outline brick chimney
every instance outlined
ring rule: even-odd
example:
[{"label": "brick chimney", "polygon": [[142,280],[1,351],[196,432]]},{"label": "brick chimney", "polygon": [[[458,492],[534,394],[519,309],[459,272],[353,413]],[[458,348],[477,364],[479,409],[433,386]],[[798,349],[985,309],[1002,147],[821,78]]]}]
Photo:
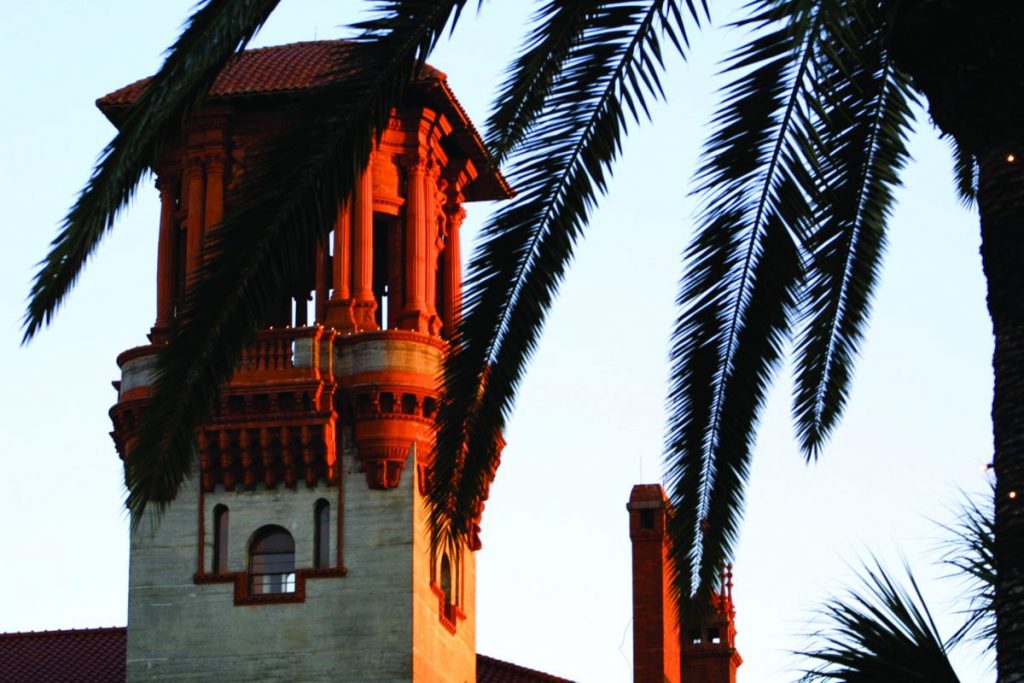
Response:
[{"label": "brick chimney", "polygon": [[634,485],[627,506],[630,517],[630,536],[632,543],[633,592],[633,639],[634,683],[680,683],[680,635],[671,592],[671,579],[668,570],[668,549],[666,531],[666,513],[668,502],[660,484]]},{"label": "brick chimney", "polygon": [[627,508],[630,515],[630,536],[632,543],[633,587],[633,641],[634,683],[736,683],[736,672],[743,660],[735,648],[735,635],[731,564],[723,574],[720,593],[713,597],[712,615],[703,628],[680,634],[679,621],[671,591],[671,578],[666,516],[670,505],[661,486],[656,484],[633,486]]}]

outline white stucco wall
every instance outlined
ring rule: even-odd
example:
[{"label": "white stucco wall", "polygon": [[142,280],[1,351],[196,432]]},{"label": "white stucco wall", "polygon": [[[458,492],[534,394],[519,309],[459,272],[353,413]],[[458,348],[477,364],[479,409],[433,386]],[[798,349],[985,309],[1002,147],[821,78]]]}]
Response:
[{"label": "white stucco wall", "polygon": [[[192,579],[198,568],[200,498],[196,480],[186,484],[160,521],[145,519],[131,539],[127,669],[128,681],[331,681],[472,683],[475,679],[475,562],[468,552],[462,569],[461,606],[466,615],[453,635],[440,624],[438,599],[430,587],[430,559],[423,504],[416,485],[415,456],[411,454],[397,489],[371,490],[361,472],[348,429],[343,429],[340,444],[342,502],[339,510],[338,488],[320,484],[310,490],[301,481],[296,489],[217,491],[204,495],[204,570],[211,570],[213,551],[213,508],[219,503],[229,507],[228,571],[245,571],[249,540],[258,528],[270,523],[286,527],[295,539],[297,568],[313,567],[314,504],[322,497],[331,503],[332,567],[339,516],[343,529],[343,560],[347,576],[306,579],[306,598],[303,603],[235,605],[233,583],[196,584]],[[396,344],[381,340],[337,354],[335,372],[340,375],[384,369],[425,370],[436,365],[440,355],[435,347],[404,341]],[[142,381],[147,369],[133,367]]]},{"label": "white stucco wall", "polygon": [[[198,493],[193,482],[182,492],[152,534],[148,522],[132,537],[129,608],[128,680],[265,681],[412,681],[412,478],[405,478],[396,490],[370,491],[348,452],[343,458],[345,564],[348,576],[306,579],[306,602],[298,604],[234,605],[232,583],[195,584],[198,535]],[[337,489],[322,486],[309,490],[302,484],[295,490],[220,492],[206,495],[206,563],[212,556],[212,507],[219,502],[229,507],[229,570],[240,571],[246,568],[248,542],[255,530],[266,523],[287,527],[296,541],[296,567],[312,567],[313,505],[321,496],[332,502],[332,536],[336,519]]]}]

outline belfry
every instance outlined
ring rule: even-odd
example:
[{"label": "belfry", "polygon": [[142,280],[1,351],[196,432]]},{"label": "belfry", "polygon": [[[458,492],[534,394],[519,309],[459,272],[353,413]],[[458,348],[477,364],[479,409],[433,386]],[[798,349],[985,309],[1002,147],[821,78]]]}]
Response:
[{"label": "belfry", "polygon": [[[402,107],[393,112],[350,201],[339,209],[330,240],[309,256],[307,268],[245,353],[211,418],[198,430],[198,475],[186,483],[159,523],[144,522],[132,535],[127,650],[127,680],[237,680],[476,681],[474,554],[432,556],[424,522],[424,472],[431,456],[439,364],[460,304],[460,234],[464,202],[507,198],[511,188],[490,165],[482,142],[440,72],[427,66]],[[234,58],[215,80],[206,103],[181,130],[179,141],[154,168],[161,199],[156,317],[149,344],[121,353],[117,404],[110,410],[120,457],[128,458],[150,394],[154,362],[210,235],[244,183],[250,149],[299,121],[282,119],[283,105],[339,77],[348,47],[343,41],[320,41],[246,51]],[[145,79],[99,99],[99,107],[117,125],[148,84]]]}]

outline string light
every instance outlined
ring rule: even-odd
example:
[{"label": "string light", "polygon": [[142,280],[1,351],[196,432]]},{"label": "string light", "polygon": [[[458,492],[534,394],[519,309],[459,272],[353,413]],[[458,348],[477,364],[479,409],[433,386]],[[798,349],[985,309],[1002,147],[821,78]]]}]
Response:
[{"label": "string light", "polygon": [[1016,157],[1014,153],[1010,153],[1006,155],[1005,159],[1007,163],[1013,163],[1016,161]]},{"label": "string light", "polygon": [[1008,497],[1012,500],[1017,498],[1017,492],[1015,491],[1011,491],[1008,493]]}]

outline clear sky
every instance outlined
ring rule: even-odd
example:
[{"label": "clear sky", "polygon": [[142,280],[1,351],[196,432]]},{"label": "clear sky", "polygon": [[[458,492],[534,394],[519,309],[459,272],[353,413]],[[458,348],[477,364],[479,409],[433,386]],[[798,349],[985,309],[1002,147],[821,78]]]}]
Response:
[{"label": "clear sky", "polygon": [[[95,98],[155,71],[189,11],[192,0],[59,0],[25,3],[6,0],[0,38],[0,192],[7,238],[0,254],[0,295],[4,495],[0,496],[2,602],[0,632],[125,624],[126,615],[127,531],[120,464],[108,435],[118,352],[143,343],[153,319],[158,202],[149,178],[87,269],[56,322],[28,347],[19,347],[20,319],[34,267],[114,129],[93,105]],[[653,108],[654,121],[635,130],[559,298],[507,432],[508,443],[483,521],[483,550],[479,553],[478,651],[583,682],[623,682],[631,679],[630,552],[625,505],[632,484],[659,481],[667,343],[682,249],[693,227],[694,202],[687,193],[714,98],[716,63],[738,36],[717,29],[698,36],[689,65],[671,57],[665,83],[669,102]],[[779,382],[763,419],[735,571],[740,679],[749,683],[793,681],[800,663],[789,654],[814,627],[811,610],[850,577],[850,566],[870,550],[896,569],[901,551],[918,572],[936,615],[952,614],[957,582],[936,580],[946,570],[933,563],[960,489],[984,490],[983,464],[990,460],[991,339],[978,253],[977,217],[955,201],[948,151],[922,115],[892,226],[889,254],[845,420],[816,466],[804,466],[791,433],[786,377]],[[490,1],[468,16],[430,61],[444,71],[471,116],[482,125],[503,69],[518,45],[531,3]],[[353,3],[285,0],[254,46],[343,36]],[[968,657],[957,662],[965,682],[994,680],[986,665]],[[465,235],[471,237],[490,208],[470,205]],[[727,8],[715,11],[718,25],[731,16]],[[938,619],[947,636],[955,620]]]}]

